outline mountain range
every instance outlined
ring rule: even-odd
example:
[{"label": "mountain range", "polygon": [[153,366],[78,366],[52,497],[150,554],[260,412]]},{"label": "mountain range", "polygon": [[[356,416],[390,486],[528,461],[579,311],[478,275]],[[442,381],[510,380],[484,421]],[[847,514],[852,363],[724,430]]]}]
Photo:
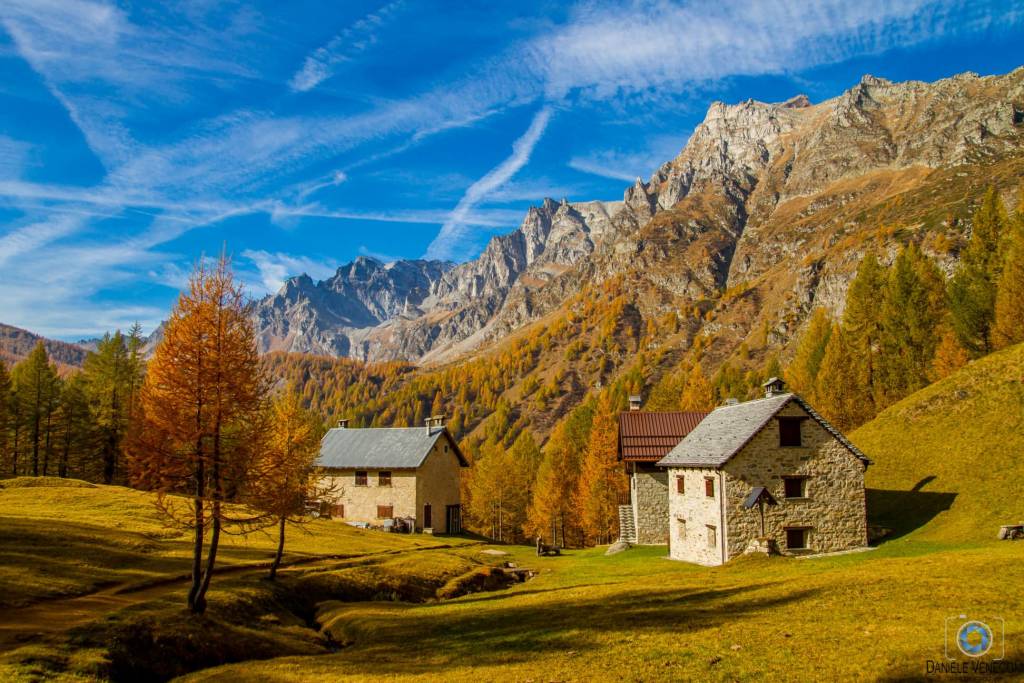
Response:
[{"label": "mountain range", "polygon": [[[316,283],[306,274],[289,279],[280,291],[257,302],[255,312],[261,350],[314,353],[373,361],[398,359],[425,364],[465,357],[558,309],[588,286],[619,275],[629,280],[630,295],[645,316],[695,309],[716,321],[701,327],[731,348],[762,327],[770,345],[785,345],[813,307],[821,304],[840,314],[845,290],[865,249],[878,247],[883,260],[891,259],[903,235],[878,235],[887,225],[917,232],[924,249],[950,270],[969,225],[970,204],[982,185],[1019,172],[1024,111],[1024,67],[1004,76],[981,77],[970,72],[936,82],[894,82],[869,76],[838,97],[816,104],[801,94],[783,103],[743,102],[733,105],[714,102],[680,154],[625,190],[622,202],[547,200],[529,210],[518,230],[493,238],[478,258],[461,264],[411,259],[385,263],[363,256],[341,267],[333,277]],[[742,290],[743,297],[722,297]]]}]

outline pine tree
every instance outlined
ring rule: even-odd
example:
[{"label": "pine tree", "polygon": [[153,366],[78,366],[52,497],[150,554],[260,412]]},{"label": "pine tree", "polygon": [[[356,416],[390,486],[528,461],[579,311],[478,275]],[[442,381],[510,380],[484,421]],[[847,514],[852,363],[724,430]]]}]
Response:
[{"label": "pine tree", "polygon": [[863,393],[857,384],[861,376],[853,349],[844,330],[838,324],[833,326],[817,378],[816,397],[818,410],[837,428],[844,430],[859,426],[873,417],[873,408],[870,402],[865,402]]},{"label": "pine tree", "polygon": [[1005,258],[996,291],[992,337],[993,349],[1000,349],[1018,343],[1024,342],[1024,214],[1020,206],[1015,224],[1007,233],[1005,249]]},{"label": "pine tree", "polygon": [[680,398],[679,409],[683,411],[709,411],[713,409],[715,404],[714,395],[714,390],[702,371],[699,363],[695,363],[687,376],[686,383]]},{"label": "pine tree", "polygon": [[628,493],[628,482],[624,471],[617,457],[617,424],[610,406],[606,402],[595,416],[581,470],[576,495],[576,509],[581,515],[584,529],[588,540],[597,544],[612,542],[618,530],[618,504]]},{"label": "pine tree", "polygon": [[916,245],[911,244],[901,251],[891,269],[881,309],[881,326],[879,375],[880,380],[876,385],[876,406],[882,409],[928,384],[930,380],[931,365],[939,342],[940,327],[946,315],[944,283],[941,273],[933,262],[920,252]]},{"label": "pine tree", "polygon": [[96,351],[88,354],[83,365],[84,387],[92,409],[96,425],[99,458],[97,478],[104,483],[110,484],[120,477],[120,472],[123,462],[123,439],[129,428],[130,417],[135,409],[137,387],[141,384],[142,364],[139,352],[141,338],[137,336],[126,337],[118,330],[112,335],[108,334],[98,343]]},{"label": "pine tree", "polygon": [[4,362],[0,359],[0,476],[11,470],[8,462],[14,458],[9,451],[9,432],[11,428],[11,420],[12,384],[10,376]]},{"label": "pine tree", "polygon": [[825,308],[816,308],[812,314],[806,330],[801,337],[793,359],[786,371],[786,380],[792,390],[802,395],[812,402],[816,402],[815,389],[819,370],[833,327],[831,317]]},{"label": "pine tree", "polygon": [[[181,294],[166,326],[164,335],[149,364],[140,396],[140,416],[129,441],[129,461],[133,483],[157,492],[162,511],[172,520],[193,531],[191,585],[186,602],[193,613],[205,612],[207,594],[215,567],[221,530],[227,525],[245,523],[247,518],[231,516],[225,502],[230,493],[249,489],[254,451],[262,441],[263,407],[268,385],[256,347],[253,325],[241,286],[235,281],[228,258],[222,257],[212,270],[200,263],[190,278],[189,291]],[[188,500],[188,511],[180,509],[179,500]],[[207,529],[210,533],[208,549],[204,550]]]},{"label": "pine tree", "polygon": [[975,357],[989,353],[992,349],[991,329],[995,316],[995,303],[997,286],[1002,270],[1002,238],[1008,227],[1008,217],[996,190],[990,187],[973,217],[972,234],[967,246],[962,255],[960,264],[949,284],[949,295],[953,324],[962,346]]},{"label": "pine tree", "polygon": [[266,513],[277,528],[278,544],[269,572],[269,580],[274,581],[284,553],[287,523],[300,523],[305,520],[305,505],[307,501],[321,498],[319,478],[315,476],[314,463],[318,456],[322,427],[318,418],[303,408],[300,395],[291,388],[275,398],[268,409],[266,434],[255,461],[255,474],[252,478],[247,496],[253,507]]},{"label": "pine tree", "polygon": [[95,447],[95,427],[91,414],[83,373],[77,373],[66,381],[61,396],[58,420],[59,427],[57,432],[58,476],[64,478],[69,476],[73,469],[83,478],[90,476],[83,465],[88,455]]},{"label": "pine tree", "polygon": [[28,357],[16,365],[12,372],[12,378],[16,388],[17,404],[14,417],[25,427],[17,430],[23,434],[15,434],[18,440],[24,439],[23,452],[31,457],[31,476],[43,475],[49,462],[44,461],[49,454],[47,447],[52,445],[53,414],[56,410],[56,400],[59,390],[59,380],[55,366],[50,363],[45,347],[40,340]]},{"label": "pine tree", "polygon": [[866,411],[869,417],[875,415],[874,395],[878,372],[881,332],[881,314],[879,302],[887,286],[887,274],[874,255],[869,253],[861,262],[847,293],[843,321],[843,328],[857,372],[856,384],[850,389],[857,393],[860,401],[868,407]]},{"label": "pine tree", "polygon": [[967,364],[970,355],[960,346],[956,333],[951,329],[947,329],[942,335],[941,340],[936,350],[935,358],[932,363],[932,377],[936,380],[943,379]]}]

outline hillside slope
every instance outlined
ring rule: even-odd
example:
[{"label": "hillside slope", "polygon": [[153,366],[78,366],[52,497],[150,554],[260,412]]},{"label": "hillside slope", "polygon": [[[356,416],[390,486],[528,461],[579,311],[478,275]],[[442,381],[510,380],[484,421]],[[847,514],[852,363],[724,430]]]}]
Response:
[{"label": "hillside slope", "polygon": [[995,539],[999,525],[1024,522],[1024,499],[1020,496],[1024,474],[1024,345],[1018,345],[974,362],[962,370],[906,398],[851,434],[851,439],[876,462],[868,471],[867,485],[872,490],[870,516],[900,533],[914,531],[918,539],[954,542],[987,541]]},{"label": "hillside slope", "polygon": [[0,360],[7,364],[12,365],[28,356],[37,343],[42,340],[51,359],[60,365],[74,367],[81,367],[87,354],[87,350],[77,345],[45,338],[20,328],[0,323]]}]

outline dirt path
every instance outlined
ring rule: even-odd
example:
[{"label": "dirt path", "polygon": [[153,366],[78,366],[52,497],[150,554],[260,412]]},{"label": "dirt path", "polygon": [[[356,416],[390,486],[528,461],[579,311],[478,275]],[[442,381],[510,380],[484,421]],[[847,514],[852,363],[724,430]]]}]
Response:
[{"label": "dirt path", "polygon": [[[0,654],[28,644],[37,643],[42,638],[72,629],[128,607],[165,597],[189,586],[190,575],[178,575],[144,583],[119,583],[80,596],[48,599],[23,607],[0,610]],[[286,572],[322,566],[329,570],[334,565],[340,567],[352,562],[383,556],[430,550],[438,550],[453,547],[445,544],[359,554],[345,554],[302,557],[289,560],[282,564],[281,572]],[[265,574],[270,561],[227,566],[215,569],[216,577]]]}]

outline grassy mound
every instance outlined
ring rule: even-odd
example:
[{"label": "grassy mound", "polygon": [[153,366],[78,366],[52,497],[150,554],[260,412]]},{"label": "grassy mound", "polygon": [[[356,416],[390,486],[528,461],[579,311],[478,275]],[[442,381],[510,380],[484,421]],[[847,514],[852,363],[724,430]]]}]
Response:
[{"label": "grassy mound", "polygon": [[53,487],[66,488],[96,488],[95,484],[75,479],[66,479],[55,477],[17,477],[17,478],[6,480],[0,480],[0,489]]},{"label": "grassy mound", "polygon": [[900,535],[914,531],[918,540],[957,543],[995,540],[999,525],[1024,522],[1024,498],[1020,497],[1024,468],[1024,345],[1018,345],[974,362],[953,375],[906,398],[851,434],[851,439],[876,461],[867,474],[870,514],[874,521],[894,529]]}]

